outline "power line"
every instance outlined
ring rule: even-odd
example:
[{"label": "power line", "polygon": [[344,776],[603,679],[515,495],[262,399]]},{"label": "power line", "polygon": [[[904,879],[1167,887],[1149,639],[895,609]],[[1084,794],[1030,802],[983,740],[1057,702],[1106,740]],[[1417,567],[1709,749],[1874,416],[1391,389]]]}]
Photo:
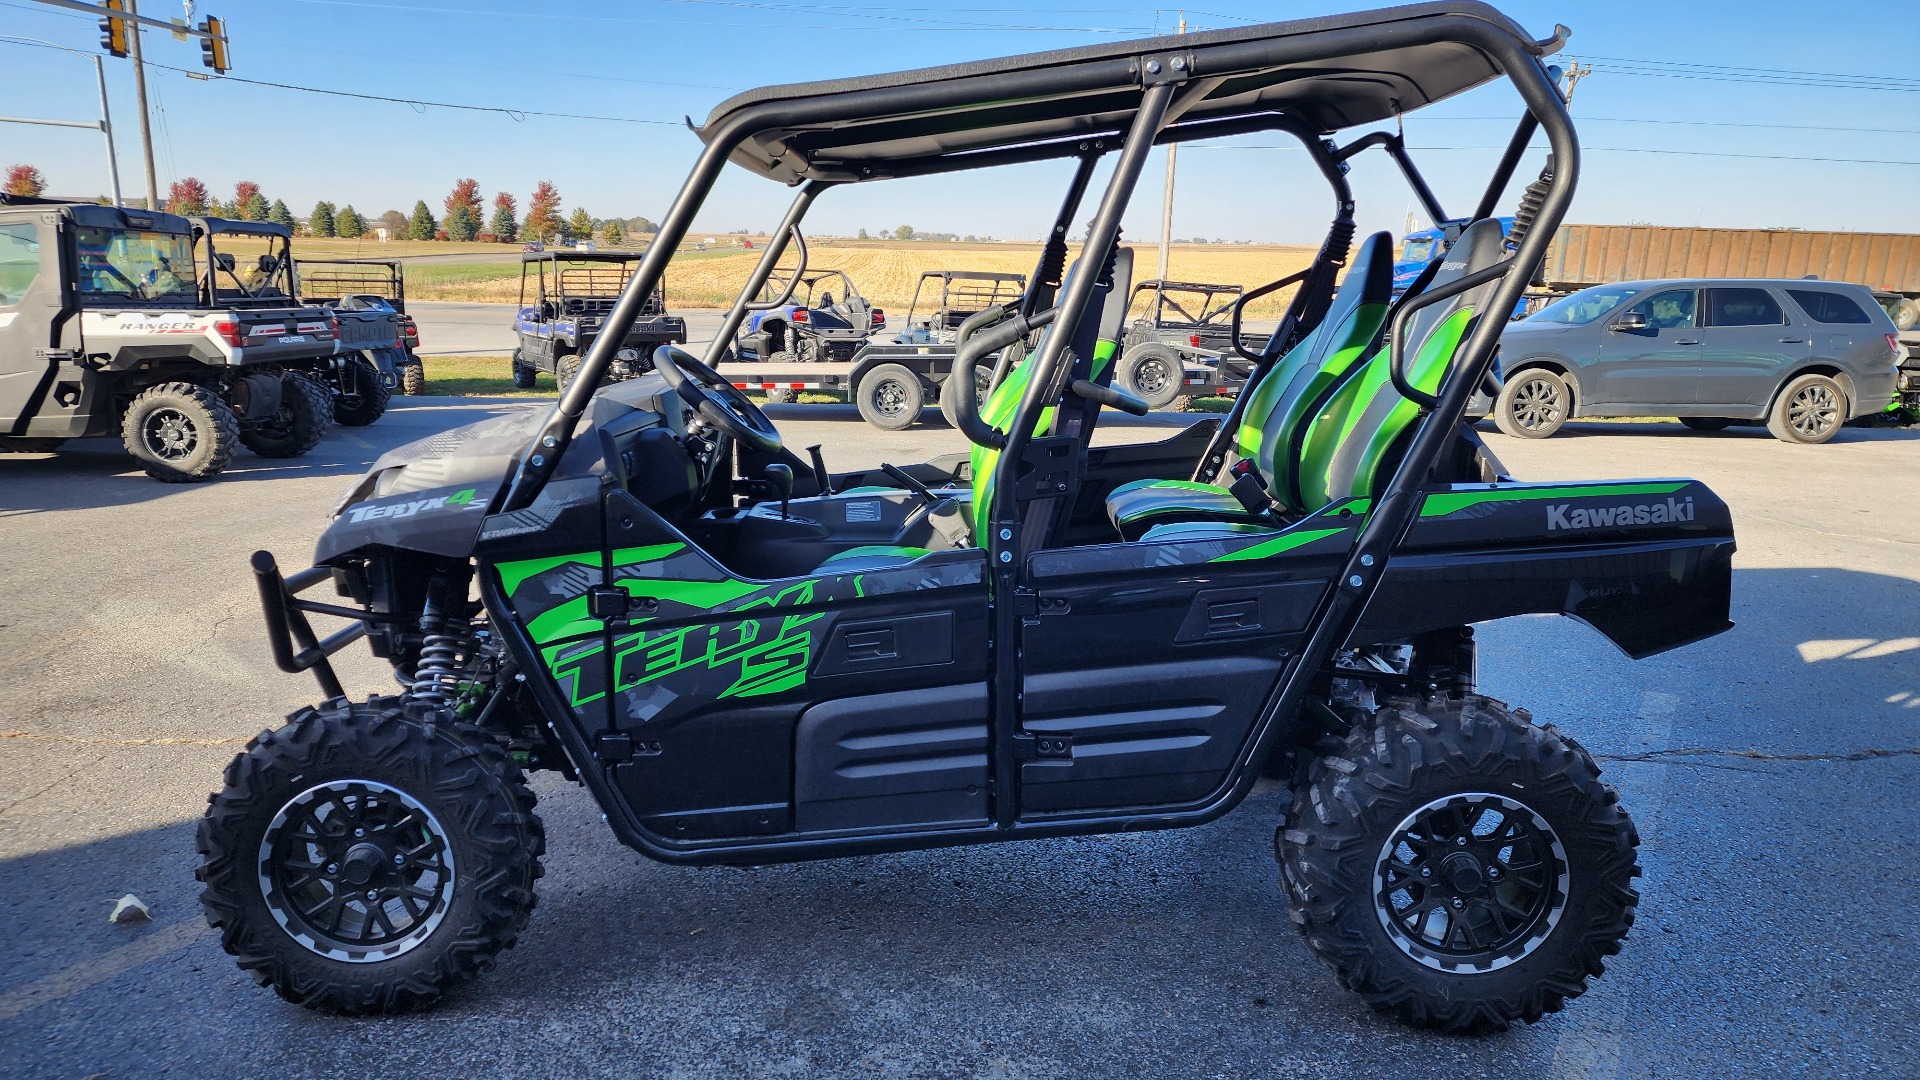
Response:
[{"label": "power line", "polygon": [[209,81],[232,82],[341,97],[402,104],[419,109],[428,107],[503,114],[517,121],[532,116],[665,126],[680,126],[678,121],[563,113],[506,107],[442,102],[327,89],[238,77],[230,75],[218,76],[149,61],[149,66],[182,73]]}]

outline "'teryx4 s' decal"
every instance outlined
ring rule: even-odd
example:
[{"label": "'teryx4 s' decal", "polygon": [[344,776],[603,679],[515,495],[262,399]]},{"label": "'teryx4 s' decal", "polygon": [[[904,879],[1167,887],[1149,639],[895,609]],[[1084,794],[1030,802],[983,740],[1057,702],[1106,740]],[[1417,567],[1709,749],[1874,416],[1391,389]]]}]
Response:
[{"label": "'teryx4 s' decal", "polygon": [[461,509],[484,507],[483,503],[476,502],[476,490],[469,488],[450,495],[382,505],[361,504],[348,509],[349,522],[357,523],[367,520],[410,517],[422,512],[428,512],[446,508]]},{"label": "'teryx4 s' decal", "polygon": [[1571,503],[1546,506],[1548,531],[1587,529],[1684,522],[1693,521],[1695,512],[1693,501],[1690,497],[1683,500],[1669,498],[1662,503],[1631,504],[1612,507],[1570,509]]}]

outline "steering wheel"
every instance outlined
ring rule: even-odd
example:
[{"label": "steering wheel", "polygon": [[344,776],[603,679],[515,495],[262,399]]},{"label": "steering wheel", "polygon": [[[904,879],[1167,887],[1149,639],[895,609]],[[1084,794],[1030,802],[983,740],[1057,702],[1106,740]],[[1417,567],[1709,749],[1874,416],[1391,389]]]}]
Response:
[{"label": "steering wheel", "polygon": [[728,380],[693,356],[670,345],[661,345],[653,355],[654,368],[689,408],[736,439],[764,453],[777,453],[782,447],[782,438],[773,424],[758,407]]}]

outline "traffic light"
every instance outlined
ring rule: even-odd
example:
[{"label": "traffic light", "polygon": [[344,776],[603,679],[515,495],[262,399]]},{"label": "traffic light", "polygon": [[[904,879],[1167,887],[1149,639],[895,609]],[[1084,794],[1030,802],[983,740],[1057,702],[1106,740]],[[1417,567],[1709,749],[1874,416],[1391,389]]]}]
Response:
[{"label": "traffic light", "polygon": [[204,65],[219,74],[225,74],[231,67],[228,49],[228,41],[224,33],[223,20],[210,16],[202,22],[198,28],[205,36],[200,39]]},{"label": "traffic light", "polygon": [[[129,24],[125,19],[117,16],[106,16],[99,20],[101,35],[100,43],[102,48],[114,56],[123,58],[129,56]],[[102,0],[102,6],[117,11],[125,11],[125,0]]]}]

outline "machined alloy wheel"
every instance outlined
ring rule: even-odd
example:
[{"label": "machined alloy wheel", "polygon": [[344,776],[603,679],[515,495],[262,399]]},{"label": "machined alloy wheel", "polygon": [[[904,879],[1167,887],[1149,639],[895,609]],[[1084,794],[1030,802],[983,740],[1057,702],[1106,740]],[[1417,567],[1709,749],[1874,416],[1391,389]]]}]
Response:
[{"label": "machined alloy wheel", "polygon": [[192,418],[177,408],[160,408],[149,413],[142,424],[140,433],[143,443],[154,456],[164,462],[175,463],[189,460],[198,448],[200,440],[198,430]]},{"label": "machined alloy wheel", "polygon": [[144,390],[129,403],[122,421],[122,444],[152,478],[173,483],[193,482],[216,475],[228,464],[241,441],[240,425],[231,408],[213,389],[186,383],[164,383]]},{"label": "machined alloy wheel", "polygon": [[263,835],[259,853],[259,882],[271,915],[296,941],[324,957],[350,963],[375,962],[401,955],[424,942],[445,919],[458,875],[447,831],[430,810],[406,792],[376,781],[348,779],[325,782],[303,791],[280,808]]},{"label": "machined alloy wheel", "polygon": [[1849,409],[1846,394],[1836,381],[1824,375],[1809,374],[1793,379],[1781,392],[1768,419],[1768,430],[1779,440],[1802,444],[1818,444],[1831,440],[1846,421]]},{"label": "machined alloy wheel", "polygon": [[1376,860],[1375,908],[1382,926],[1401,951],[1426,967],[1448,972],[1497,970],[1528,956],[1555,929],[1567,906],[1568,866],[1565,849],[1549,823],[1517,799],[1487,792],[1470,792],[1440,797],[1413,811],[1393,830]]},{"label": "machined alloy wheel", "polygon": [[1495,403],[1494,416],[1499,430],[1514,437],[1535,439],[1548,437],[1557,432],[1569,417],[1571,409],[1571,392],[1565,380],[1552,371],[1537,368],[1520,372],[1508,380]]}]

